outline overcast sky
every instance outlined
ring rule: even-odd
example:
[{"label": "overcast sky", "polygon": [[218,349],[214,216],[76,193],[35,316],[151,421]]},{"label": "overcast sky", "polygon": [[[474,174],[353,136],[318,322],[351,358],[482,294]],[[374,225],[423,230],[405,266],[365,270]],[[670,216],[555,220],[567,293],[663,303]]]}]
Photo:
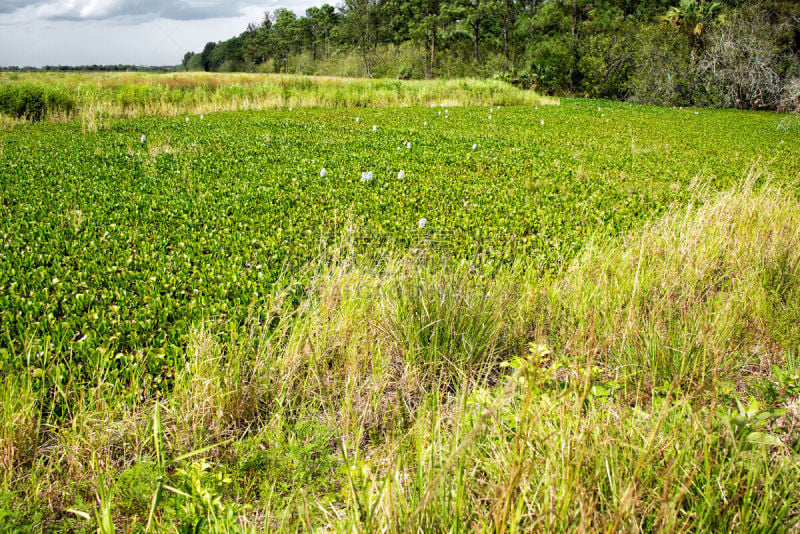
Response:
[{"label": "overcast sky", "polygon": [[242,33],[250,21],[261,22],[265,11],[285,6],[301,16],[308,7],[325,3],[337,5],[339,1],[291,0],[0,0],[0,66],[86,65],[99,64],[178,65],[186,51],[201,51],[206,42],[223,40]]}]

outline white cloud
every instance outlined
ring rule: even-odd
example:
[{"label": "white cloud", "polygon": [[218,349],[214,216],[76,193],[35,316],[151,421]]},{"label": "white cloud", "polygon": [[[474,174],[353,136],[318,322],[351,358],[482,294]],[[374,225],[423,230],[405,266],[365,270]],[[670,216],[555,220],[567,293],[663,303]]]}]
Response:
[{"label": "white cloud", "polygon": [[36,15],[41,18],[56,20],[101,20],[124,17],[163,18],[177,20],[195,20],[238,16],[243,3],[239,1],[205,0],[201,1],[179,0],[78,0],[41,1],[37,3]]},{"label": "white cloud", "polygon": [[[243,32],[249,22],[261,22],[265,10],[286,7],[302,15],[309,6],[324,4],[325,0],[260,0],[259,5],[253,4],[253,0],[108,0],[0,0],[0,66],[88,65],[100,64],[174,65],[179,63],[186,51],[201,51],[206,42],[229,39]],[[327,0],[331,4],[338,4],[338,0]]]}]

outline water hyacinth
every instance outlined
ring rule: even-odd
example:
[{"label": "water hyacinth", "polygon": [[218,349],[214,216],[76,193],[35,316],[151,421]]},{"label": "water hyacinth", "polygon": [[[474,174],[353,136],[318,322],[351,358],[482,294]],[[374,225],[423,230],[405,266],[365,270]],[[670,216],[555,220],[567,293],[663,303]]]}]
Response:
[{"label": "water hyacinth", "polygon": [[424,229],[426,225],[427,221],[425,218],[421,218],[418,223],[419,230],[420,229]]},{"label": "water hyacinth", "polygon": [[327,172],[326,169],[327,168],[322,168],[320,172],[320,175],[322,178],[326,177]]}]

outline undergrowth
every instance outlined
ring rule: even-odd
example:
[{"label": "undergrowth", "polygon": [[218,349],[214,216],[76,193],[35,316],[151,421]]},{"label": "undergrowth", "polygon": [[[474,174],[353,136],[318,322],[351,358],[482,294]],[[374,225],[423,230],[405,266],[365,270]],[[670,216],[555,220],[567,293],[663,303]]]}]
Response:
[{"label": "undergrowth", "polygon": [[[545,274],[521,261],[490,277],[469,264],[432,255],[423,242],[403,256],[361,261],[346,244],[307,267],[302,303],[289,305],[297,286],[286,280],[245,328],[215,331],[198,324],[172,391],[162,396],[135,385],[121,392],[100,373],[91,384],[66,383],[67,390],[32,387],[38,377],[20,372],[2,377],[0,530],[34,529],[165,530],[220,532],[259,530],[358,532],[477,531],[796,531],[800,509],[800,423],[797,320],[800,316],[800,200],[772,185],[754,187],[757,176],[730,192],[696,191],[693,204],[673,206],[665,215],[622,241],[595,242],[559,274]],[[51,396],[68,396],[71,407],[66,419],[55,420],[45,411]]]},{"label": "undergrowth", "polygon": [[525,91],[500,81],[471,79],[416,81],[357,79],[285,75],[184,73],[180,74],[78,73],[36,73],[11,76],[0,73],[0,114],[21,119],[58,121],[79,119],[85,132],[107,127],[110,119],[152,116],[170,116],[224,111],[299,108],[372,108],[440,105],[449,106],[506,105],[540,105],[557,103],[557,99],[544,97],[532,91]]}]

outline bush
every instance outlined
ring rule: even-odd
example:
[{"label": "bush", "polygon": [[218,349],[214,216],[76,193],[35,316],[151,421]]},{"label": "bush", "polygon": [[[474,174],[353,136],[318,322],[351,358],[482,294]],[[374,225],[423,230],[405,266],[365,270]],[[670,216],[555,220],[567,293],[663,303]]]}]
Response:
[{"label": "bush", "polygon": [[631,100],[639,102],[661,105],[690,105],[696,101],[697,93],[694,62],[690,57],[688,40],[686,36],[661,25],[652,25],[641,28],[635,39],[635,66],[628,82],[628,93]]},{"label": "bush", "polygon": [[698,76],[706,80],[707,92],[718,94],[720,98],[718,104],[724,107],[747,109],[775,109],[780,103],[783,83],[779,74],[781,59],[781,51],[774,39],[772,29],[763,13],[748,10],[734,13],[732,17],[711,34],[708,46],[698,65]]},{"label": "bush", "polygon": [[800,113],[800,77],[794,77],[786,82],[781,98],[779,106],[779,109],[783,111],[792,111]]},{"label": "bush", "polygon": [[47,87],[31,84],[21,84],[19,85],[5,85],[0,88],[0,112],[17,118],[38,121],[52,115],[59,114],[72,115],[76,109],[76,104],[73,98],[56,87]]}]

